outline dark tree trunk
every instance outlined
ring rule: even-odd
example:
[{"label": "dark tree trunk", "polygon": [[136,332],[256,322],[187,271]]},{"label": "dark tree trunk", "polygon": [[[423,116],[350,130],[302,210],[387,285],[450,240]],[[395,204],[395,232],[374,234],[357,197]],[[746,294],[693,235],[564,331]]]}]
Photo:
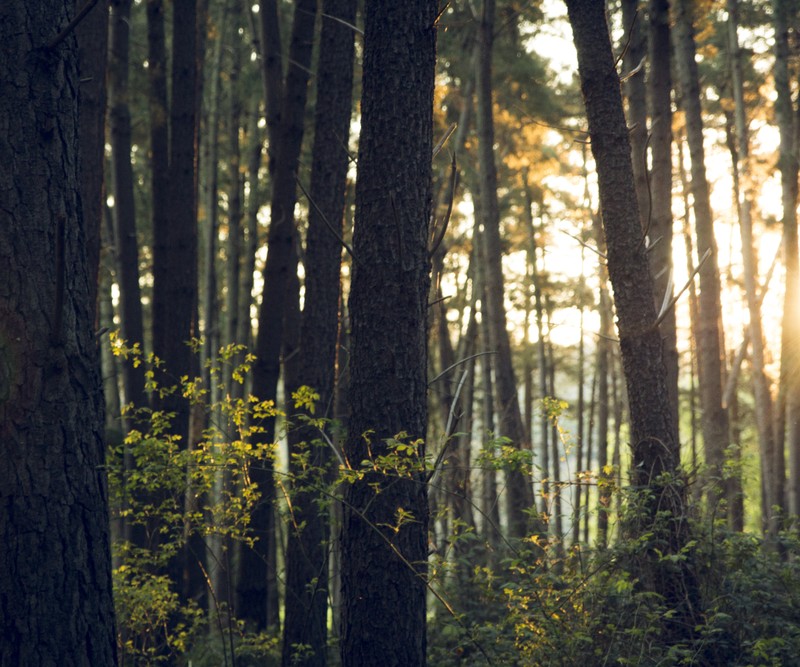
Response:
[{"label": "dark tree trunk", "polygon": [[[309,220],[305,257],[305,297],[300,330],[299,362],[290,366],[298,371],[292,378],[287,364],[287,395],[304,384],[317,392],[316,417],[332,417],[340,295],[341,244],[337,236],[342,236],[345,190],[349,157],[346,150],[352,109],[354,32],[348,25],[355,22],[356,0],[325,0],[322,7],[323,17],[317,76],[317,95],[310,189]],[[302,469],[294,459],[290,471],[299,476],[294,486],[293,503],[294,513],[290,522],[286,560],[286,594],[282,659],[284,665],[324,666],[326,662],[327,630],[329,508],[325,497],[313,484],[323,483],[325,479],[302,478]],[[303,428],[290,433],[290,444],[299,453],[310,447],[310,461],[317,469],[326,469],[332,454],[314,428]],[[299,662],[292,657],[297,644],[309,647]]]},{"label": "dark tree trunk", "polygon": [[[275,90],[280,81],[270,77],[266,92],[270,151],[270,169],[273,177],[267,261],[263,272],[264,284],[256,348],[257,359],[253,371],[253,393],[262,401],[276,401],[290,274],[297,271],[294,213],[298,164],[304,131],[304,119],[316,13],[316,0],[298,0],[295,8],[286,79],[276,95]],[[240,617],[254,622],[258,629],[278,625],[276,598],[277,591],[266,583],[275,573],[269,571],[270,553],[274,548],[274,518],[273,513],[274,487],[272,463],[267,461],[252,470],[252,479],[260,491],[262,499],[252,517],[251,527],[258,539],[255,548],[242,550],[242,574],[238,586]],[[274,419],[267,419],[263,425],[265,430],[259,437],[269,444],[274,439]],[[276,49],[271,38],[266,34],[273,24],[264,22],[264,54],[270,54]],[[265,57],[264,68],[268,67],[273,59]],[[278,21],[276,11],[272,21]],[[277,104],[280,110],[275,118]]]},{"label": "dark tree trunk", "polygon": [[[353,273],[349,309],[352,327],[350,370],[350,413],[346,457],[356,470],[365,459],[388,453],[387,440],[405,432],[410,442],[426,436],[427,410],[427,320],[430,266],[427,247],[431,200],[431,161],[437,1],[413,0],[402,3],[366,3],[361,132],[359,148]],[[367,469],[364,476],[346,486],[342,540],[342,622],[341,653],[343,667],[378,665],[412,667],[426,664],[426,575],[428,524],[426,483],[419,472],[393,477],[384,471]],[[425,448],[421,443],[412,461],[421,463]]]},{"label": "dark tree trunk", "polygon": [[[196,215],[197,193],[197,118],[198,68],[196,46],[197,9],[195,0],[175,0],[173,4],[171,79],[172,92],[169,113],[169,190],[166,216],[154,217],[153,273],[153,352],[163,362],[169,378],[175,383],[182,376],[193,376],[192,352],[187,343],[195,334],[195,316],[197,305],[197,234]],[[186,447],[189,428],[189,404],[178,392],[163,400],[159,408],[176,413],[172,430],[181,436]],[[164,224],[159,228],[154,227],[156,222]]]},{"label": "dark tree trunk", "polygon": [[[647,84],[649,101],[650,127],[651,172],[650,177],[651,207],[646,229],[651,246],[649,252],[652,273],[655,278],[656,307],[660,308],[666,299],[672,299],[673,262],[672,167],[672,121],[671,102],[672,82],[670,67],[670,33],[668,0],[649,0],[648,58],[650,66]],[[676,328],[675,309],[671,307],[664,314],[660,327],[663,340],[664,361],[675,432],[679,434],[678,413],[678,385],[679,365]],[[680,461],[680,453],[676,451],[674,455]],[[678,438],[675,447],[680,447]]]},{"label": "dark tree trunk", "polygon": [[[122,337],[128,345],[143,345],[144,333],[139,276],[139,260],[134,193],[133,171],[131,161],[131,120],[128,85],[131,0],[115,0],[112,4],[110,38],[109,94],[109,131],[112,151],[111,162],[111,191],[114,197],[113,216],[117,264],[117,279],[120,292],[120,320]],[[132,356],[122,360],[124,404],[141,408],[146,406],[144,367]]]},{"label": "dark tree trunk", "polygon": [[610,279],[613,287],[624,373],[628,390],[632,449],[632,480],[634,488],[642,490],[640,515],[629,521],[628,530],[635,535],[652,530],[652,538],[640,568],[643,584],[662,595],[676,616],[667,623],[667,631],[677,636],[693,626],[694,605],[699,604],[697,585],[687,559],[673,568],[657,554],[679,554],[689,540],[689,529],[686,522],[685,487],[679,467],[677,436],[674,426],[653,296],[653,282],[641,233],[627,130],[623,113],[619,79],[610,45],[602,0],[566,0],[577,51],[581,84],[588,119],[592,150],[598,169],[598,181]]},{"label": "dark tree trunk", "polygon": [[646,227],[651,204],[651,199],[648,189],[647,146],[647,89],[645,80],[647,49],[645,12],[637,8],[640,3],[636,0],[622,0],[621,5],[623,26],[626,31],[623,63],[627,77],[623,89],[627,103],[627,120],[630,131],[631,153],[639,212],[642,218],[642,229]]},{"label": "dark tree trunk", "polygon": [[79,182],[78,47],[74,33],[58,34],[70,23],[72,2],[41,1],[0,3],[0,126],[4,129],[0,145],[0,323],[0,541],[0,666],[29,665],[75,667],[116,665],[116,651],[104,455],[102,386],[98,370],[98,346],[93,333],[93,309],[86,251],[87,231],[83,216]]},{"label": "dark tree trunk", "polygon": [[106,77],[108,30],[108,6],[104,3],[98,3],[76,28],[78,43],[81,80],[79,99],[81,197],[86,231],[90,301],[93,310],[92,321],[97,325],[99,321],[97,292],[98,288],[104,203],[104,161],[106,102]]}]

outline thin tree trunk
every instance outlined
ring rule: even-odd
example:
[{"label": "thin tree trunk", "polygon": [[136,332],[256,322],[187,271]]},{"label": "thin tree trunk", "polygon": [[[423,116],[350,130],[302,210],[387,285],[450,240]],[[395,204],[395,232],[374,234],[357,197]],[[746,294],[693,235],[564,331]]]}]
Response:
[{"label": "thin tree trunk", "polygon": [[743,77],[738,39],[738,0],[728,0],[728,35],[731,58],[731,67],[737,148],[735,178],[744,185],[739,188],[738,205],[744,273],[744,280],[750,319],[751,361],[755,402],[755,414],[760,444],[764,498],[763,514],[765,533],[771,541],[777,540],[780,518],[780,510],[784,505],[783,491],[784,485],[783,454],[782,443],[779,452],[775,442],[773,428],[773,405],[769,382],[764,369],[764,346],[757,278],[757,258],[753,237],[752,204],[754,194],[750,185],[749,138],[744,101]]},{"label": "thin tree trunk", "polygon": [[[775,66],[774,73],[777,96],[775,108],[780,134],[780,151],[779,166],[781,173],[783,214],[785,283],[781,355],[781,390],[783,395],[786,441],[789,457],[787,508],[790,515],[800,515],[800,355],[797,348],[800,337],[800,268],[798,264],[798,229],[797,214],[798,184],[797,117],[792,98],[789,76],[789,25],[792,18],[790,3],[785,0],[773,0],[775,35]],[[778,450],[783,447],[785,439],[779,438],[776,443]]]},{"label": "thin tree trunk", "polygon": [[[132,0],[117,0],[112,4],[110,37],[109,102],[109,131],[112,149],[111,172],[111,191],[114,197],[114,205],[112,211],[115,231],[118,286],[120,290],[120,313],[121,335],[129,346],[144,344],[143,321],[139,280],[139,259],[134,198],[133,170],[131,163],[131,120],[128,88],[130,15]],[[122,360],[124,404],[141,408],[146,406],[144,367],[140,360],[131,356]],[[129,417],[126,421],[129,429],[132,424]]]},{"label": "thin tree trunk", "polygon": [[[613,335],[613,312],[611,298],[608,287],[608,268],[603,264],[599,265],[600,276],[599,302],[600,322],[600,330],[596,345],[597,363],[597,394],[596,398],[597,412],[596,448],[597,452],[598,486],[597,543],[602,549],[608,545],[609,516],[611,511],[611,499],[610,488],[613,478],[608,466],[608,439],[610,419],[609,377],[611,346],[610,339]],[[605,255],[607,251],[603,231],[599,216],[593,216],[597,246]]]},{"label": "thin tree trunk", "polygon": [[[310,204],[305,260],[305,294],[300,333],[298,364],[286,364],[287,396],[305,384],[318,394],[316,416],[332,417],[335,382],[340,293],[341,244],[338,237],[342,236],[346,181],[349,158],[346,150],[352,107],[354,34],[349,25],[355,22],[356,0],[325,0],[317,75],[317,94],[310,189]],[[290,447],[300,455],[308,450],[309,460],[315,470],[310,478],[305,478],[296,458],[290,465],[290,472],[294,475],[291,519],[286,554],[286,596],[282,659],[283,665],[322,666],[326,665],[328,596],[329,510],[326,495],[314,486],[331,478],[327,470],[333,457],[327,445],[320,442],[316,429],[305,427],[289,433]],[[295,654],[298,646],[304,646],[299,659]],[[333,432],[326,426],[322,426],[331,438]]]},{"label": "thin tree trunk", "polygon": [[[481,216],[484,227],[483,240],[486,258],[486,311],[490,325],[491,345],[495,353],[496,389],[500,434],[510,439],[513,447],[522,450],[530,450],[520,410],[505,313],[499,209],[497,191],[497,175],[494,152],[494,126],[492,104],[492,51],[495,5],[494,0],[484,0],[479,31],[480,49],[477,72],[477,117],[480,182]],[[514,537],[525,537],[530,527],[527,512],[534,504],[530,472],[523,470],[507,470],[509,534]]]},{"label": "thin tree trunk", "polygon": [[[263,18],[264,36],[265,68],[270,68],[269,85],[266,90],[268,126],[270,134],[270,168],[272,175],[271,220],[269,232],[267,261],[263,273],[264,288],[260,310],[256,354],[257,360],[253,369],[253,393],[262,401],[276,401],[280,369],[280,355],[284,340],[284,324],[290,275],[296,268],[294,208],[296,200],[296,182],[300,152],[304,131],[304,120],[317,3],[313,0],[299,0],[295,6],[292,32],[285,85],[272,72],[274,50],[279,48],[271,31],[277,30],[277,9]],[[251,520],[251,528],[259,540],[253,549],[244,549],[238,589],[240,617],[252,621],[260,629],[278,626],[276,591],[267,583],[276,576],[268,567],[275,546],[273,462],[265,459],[252,471],[252,478],[261,493],[261,501]],[[259,437],[263,443],[272,443],[274,436],[274,418],[267,418],[263,425],[264,431]],[[267,2],[260,9],[267,13]]]},{"label": "thin tree trunk", "polygon": [[[667,0],[649,0],[648,58],[650,66],[647,85],[651,123],[649,144],[652,158],[650,181],[651,204],[650,215],[646,221],[646,232],[652,245],[649,250],[651,269],[655,281],[656,307],[661,308],[663,303],[672,299],[673,260],[672,167],[672,110],[671,92],[669,4]],[[664,358],[675,432],[679,434],[678,409],[678,387],[679,365],[677,342],[675,308],[671,307],[665,312],[660,327],[663,340]],[[675,451],[675,459],[680,461],[680,451]],[[675,444],[679,449],[680,443],[679,437]]]},{"label": "thin tree trunk", "polygon": [[619,77],[614,64],[602,0],[567,0],[569,18],[578,55],[579,71],[588,120],[592,151],[598,168],[598,181],[610,279],[613,286],[619,336],[631,418],[632,468],[632,486],[646,491],[641,497],[641,514],[626,526],[633,535],[640,535],[646,530],[652,535],[649,546],[637,568],[644,587],[661,594],[675,615],[665,623],[665,631],[675,638],[686,636],[686,628],[694,627],[694,615],[700,602],[690,558],[674,564],[664,559],[662,554],[683,555],[691,533],[686,519],[685,490],[677,456],[678,449],[662,353],[663,347],[657,325],[652,280],[647,256],[642,241],[628,136],[619,89]]},{"label": "thin tree trunk", "polygon": [[107,92],[106,73],[108,54],[108,25],[109,9],[107,3],[100,3],[85,16],[76,28],[81,76],[79,103],[79,116],[81,197],[86,228],[88,272],[93,324],[97,324],[99,319],[98,293],[101,256],[101,242],[105,203],[104,190],[104,159]]},{"label": "thin tree trunk", "polygon": [[694,210],[698,257],[704,257],[708,251],[709,256],[699,269],[699,288],[696,348],[703,351],[698,360],[698,375],[700,391],[701,415],[705,460],[708,471],[708,503],[714,507],[722,496],[723,467],[725,451],[729,443],[728,416],[722,403],[724,358],[724,343],[721,322],[720,287],[717,246],[714,233],[708,181],[706,176],[703,128],[698,71],[695,55],[694,30],[687,0],[675,0],[674,9],[675,28],[673,32],[674,47],[680,83],[680,104],[686,116],[686,131],[691,163],[691,188]]}]

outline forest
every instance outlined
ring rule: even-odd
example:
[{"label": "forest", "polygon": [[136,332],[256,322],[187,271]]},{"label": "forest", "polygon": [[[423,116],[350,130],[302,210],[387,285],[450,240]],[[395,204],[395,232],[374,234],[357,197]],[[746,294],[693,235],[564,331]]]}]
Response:
[{"label": "forest", "polygon": [[794,0],[293,0],[11,0],[0,3],[0,581],[0,667],[150,667],[570,665],[790,666],[800,664],[800,256],[797,215],[800,166],[800,5]]}]

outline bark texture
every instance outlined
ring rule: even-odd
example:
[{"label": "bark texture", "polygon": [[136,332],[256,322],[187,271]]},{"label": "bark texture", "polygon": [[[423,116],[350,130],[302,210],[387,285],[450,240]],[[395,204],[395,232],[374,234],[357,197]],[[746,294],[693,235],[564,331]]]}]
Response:
[{"label": "bark texture", "polygon": [[[428,226],[431,206],[431,161],[437,1],[413,0],[402,3],[366,3],[360,135],[354,240],[355,261],[349,307],[352,328],[350,368],[350,415],[346,453],[350,466],[359,468],[364,460],[387,453],[387,440],[405,432],[411,441],[425,436],[427,419],[427,299],[429,292]],[[378,665],[412,667],[426,664],[426,577],[428,518],[425,481],[416,473],[393,476],[377,468],[351,483],[346,489],[342,532],[342,615],[341,654],[343,667]],[[416,455],[424,455],[423,444]]]},{"label": "bark texture", "polygon": [[674,426],[653,296],[653,280],[641,235],[628,136],[622,106],[619,77],[615,67],[607,29],[597,26],[605,26],[604,3],[600,0],[566,0],[578,58],[581,86],[587,114],[592,150],[597,168],[602,217],[606,240],[608,270],[613,289],[624,374],[628,392],[632,454],[632,481],[634,488],[643,491],[637,498],[640,510],[629,520],[628,530],[636,535],[652,530],[652,537],[639,567],[642,584],[662,595],[676,616],[664,624],[670,634],[685,633],[691,624],[699,596],[688,559],[673,567],[658,557],[659,553],[677,554],[688,542],[689,530],[686,522],[685,491],[679,467],[677,436]]},{"label": "bark texture", "polygon": [[0,455],[3,461],[0,471],[0,666],[36,665],[42,667],[103,667],[116,665],[106,483],[104,474],[103,409],[86,254],[86,232],[79,193],[78,156],[78,61],[75,34],[67,35],[53,46],[49,45],[69,22],[75,3],[53,0],[0,4],[0,178]]}]

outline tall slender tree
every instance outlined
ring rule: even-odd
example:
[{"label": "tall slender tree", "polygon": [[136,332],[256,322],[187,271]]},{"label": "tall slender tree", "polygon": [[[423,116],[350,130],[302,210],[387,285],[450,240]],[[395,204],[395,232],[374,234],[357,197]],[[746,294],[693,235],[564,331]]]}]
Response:
[{"label": "tall slender tree", "polygon": [[734,106],[736,145],[734,177],[739,179],[737,210],[739,217],[745,288],[748,306],[753,388],[756,407],[755,413],[761,456],[761,468],[763,497],[762,520],[767,535],[773,540],[777,538],[780,510],[784,505],[783,491],[784,487],[783,443],[779,450],[775,441],[773,414],[774,409],[769,382],[765,370],[765,355],[758,280],[757,256],[753,235],[753,219],[754,193],[752,188],[749,132],[745,108],[743,71],[738,34],[738,0],[728,0],[726,5],[728,14],[727,24]]},{"label": "tall slender tree", "polygon": [[709,480],[708,496],[710,504],[716,505],[723,494],[722,480],[725,452],[729,442],[729,428],[728,415],[722,401],[723,374],[725,365],[717,242],[715,238],[706,167],[699,79],[691,4],[685,0],[675,0],[673,40],[680,88],[680,105],[686,117],[686,134],[691,164],[690,177],[698,255],[702,257],[710,253],[699,269],[699,286],[697,334],[697,348],[703,351],[698,360],[698,373],[701,408],[701,425],[705,458]]},{"label": "tall slender tree", "polygon": [[[356,12],[356,0],[325,0],[322,7],[323,14],[317,72],[317,90],[309,197],[309,218],[305,256],[305,294],[301,322],[298,363],[285,365],[287,395],[304,385],[316,390],[317,395],[316,416],[332,417],[336,364],[340,294],[341,242],[349,155],[347,151],[353,92],[354,25]],[[303,479],[302,455],[307,451],[316,470],[325,470],[332,456],[326,442],[314,428],[302,428],[290,433],[290,445],[300,458],[291,457],[290,470],[297,476],[292,501],[293,510],[287,542],[286,567],[286,588],[282,661],[284,665],[322,666],[326,664],[328,595],[329,503],[323,492],[315,486],[326,479]]]},{"label": "tall slender tree", "polygon": [[602,0],[566,0],[577,53],[582,92],[587,114],[592,151],[597,167],[602,218],[606,241],[608,270],[613,288],[623,368],[627,386],[631,426],[632,480],[634,487],[642,490],[640,515],[629,520],[628,530],[635,534],[650,532],[649,548],[639,573],[644,586],[662,595],[674,613],[664,629],[674,638],[684,636],[700,603],[696,581],[687,560],[672,566],[658,554],[682,554],[690,533],[686,517],[685,488],[679,466],[677,439],[671,408],[653,293],[653,281],[645,248],[642,242],[628,134],[622,106],[619,78],[611,49]]},{"label": "tall slender tree", "polygon": [[[365,12],[362,98],[354,238],[354,263],[349,308],[352,327],[349,398],[351,411],[346,449],[347,461],[356,469],[367,459],[388,453],[388,440],[397,437],[417,443],[414,460],[422,461],[427,419],[427,332],[429,281],[428,232],[431,204],[431,162],[437,2],[433,0],[413,0],[402,3],[366,3]],[[425,477],[416,471],[396,478],[379,469],[366,471],[346,487],[342,539],[342,617],[341,654],[343,666],[379,665],[412,667],[426,664],[426,576],[428,525]]]},{"label": "tall slender tree", "polygon": [[[504,285],[500,231],[500,215],[497,191],[498,186],[494,150],[494,125],[492,103],[492,53],[494,32],[495,0],[484,0],[480,16],[479,41],[476,82],[477,104],[476,118],[479,140],[480,191],[480,213],[483,226],[482,240],[484,247],[486,266],[486,292],[485,313],[488,319],[490,340],[493,350],[496,387],[496,398],[499,420],[499,434],[509,438],[516,448],[530,451],[531,447],[522,419],[507,327],[504,297]],[[532,484],[530,473],[517,469],[507,471],[509,532],[512,536],[521,537],[527,534],[530,522],[526,513],[534,507]]]},{"label": "tall slender tree", "polygon": [[[117,266],[116,270],[120,296],[120,313],[121,335],[128,345],[144,345],[144,329],[139,276],[139,259],[134,192],[134,179],[131,161],[132,135],[129,99],[129,57],[131,10],[132,2],[128,0],[115,0],[112,4],[110,32],[109,93],[109,129],[111,148],[111,192],[115,198],[112,212],[115,231]],[[122,370],[125,405],[146,406],[144,368],[140,360],[130,357],[122,361]]]},{"label": "tall slender tree", "polygon": [[[791,4],[785,0],[774,0],[775,56],[774,76],[777,96],[775,108],[780,136],[780,148],[779,167],[781,172],[784,242],[785,286],[781,358],[781,384],[787,446],[789,457],[787,508],[791,515],[800,515],[800,354],[797,346],[800,339],[800,274],[797,220],[798,178],[797,115],[792,99],[789,64],[789,27],[792,19]],[[782,437],[777,444],[780,448],[783,443]]]},{"label": "tall slender tree", "polygon": [[[282,76],[277,9],[272,2],[261,6],[262,22],[263,75],[266,87],[270,166],[272,185],[267,259],[263,273],[264,289],[260,308],[256,353],[257,359],[253,371],[253,392],[261,401],[276,401],[281,364],[281,352],[284,341],[284,318],[289,300],[290,274],[297,272],[296,235],[294,216],[299,158],[304,132],[304,120],[317,5],[316,0],[298,0],[295,8],[285,81]],[[258,539],[254,549],[243,549],[238,591],[238,612],[244,618],[254,621],[258,628],[279,625],[278,613],[273,511],[274,485],[272,464],[254,467],[252,478],[259,488],[262,500],[252,518],[251,526]],[[267,419],[261,438],[268,444],[274,439],[274,419]]]}]

